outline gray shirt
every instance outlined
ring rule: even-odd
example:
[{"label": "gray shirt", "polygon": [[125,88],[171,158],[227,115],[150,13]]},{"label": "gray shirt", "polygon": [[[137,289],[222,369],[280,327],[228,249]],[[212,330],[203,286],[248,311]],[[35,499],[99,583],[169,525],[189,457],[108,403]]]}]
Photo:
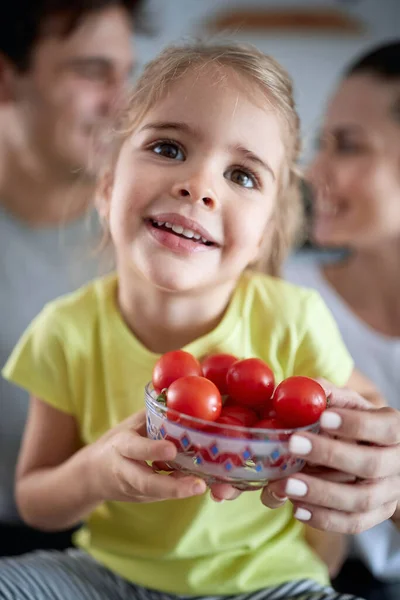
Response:
[{"label": "gray shirt", "polygon": [[[41,310],[46,303],[61,295],[72,291],[100,273],[99,259],[93,252],[96,240],[100,238],[99,226],[95,215],[91,214],[70,224],[52,228],[30,228],[7,212],[0,205],[0,368],[1,370],[19,338],[30,322]],[[28,408],[28,394],[7,382],[0,375],[0,523],[16,523],[20,521],[14,501],[14,473]]]}]

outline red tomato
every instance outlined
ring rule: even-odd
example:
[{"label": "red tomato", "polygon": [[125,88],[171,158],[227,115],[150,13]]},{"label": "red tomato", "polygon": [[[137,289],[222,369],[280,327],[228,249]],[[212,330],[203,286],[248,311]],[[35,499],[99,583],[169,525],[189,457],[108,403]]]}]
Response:
[{"label": "red tomato", "polygon": [[224,403],[223,405],[224,407],[233,406],[237,406],[237,402],[230,397],[231,396],[226,396],[224,399]]},{"label": "red tomato", "polygon": [[169,387],[167,393],[167,407],[174,410],[196,418],[210,421],[214,421],[220,416],[222,405],[222,399],[217,387],[212,382],[205,378],[200,376],[185,376],[173,382]]},{"label": "red tomato", "polygon": [[227,377],[228,393],[236,402],[253,407],[258,406],[270,400],[274,389],[274,374],[267,364],[260,359],[256,358],[251,358],[238,361],[232,365],[228,372]]},{"label": "red tomato", "polygon": [[222,409],[221,416],[230,417],[240,421],[241,426],[250,427],[258,420],[257,414],[249,407],[236,404],[227,406],[225,404]]},{"label": "red tomato", "polygon": [[204,430],[212,434],[225,436],[226,437],[243,438],[247,437],[245,432],[235,430],[228,428],[222,426],[226,425],[238,427],[243,427],[243,423],[239,420],[235,418],[230,416],[226,416],[221,413],[221,416],[215,421],[215,425],[221,425],[221,427],[217,427],[211,426]]},{"label": "red tomato", "polygon": [[273,418],[269,418],[267,419],[263,419],[257,422],[253,425],[253,428],[262,429],[287,429],[287,426],[286,426],[281,422],[277,419]]},{"label": "red tomato", "polygon": [[281,382],[276,388],[273,399],[273,403],[278,419],[288,427],[294,428],[307,426],[317,421],[326,407],[326,395],[323,389],[318,382],[310,378],[301,376],[293,376]]},{"label": "red tomato", "polygon": [[182,377],[193,375],[200,376],[202,375],[201,365],[197,359],[189,353],[181,350],[167,352],[161,356],[156,363],[153,370],[152,381],[154,389],[159,395],[163,389],[168,388],[176,380]]},{"label": "red tomato", "polygon": [[259,407],[257,407],[257,412],[260,417],[260,419],[266,419],[275,418],[276,416],[276,412],[273,408],[273,402],[271,397],[270,401]]},{"label": "red tomato", "polygon": [[218,388],[222,395],[227,395],[227,386],[226,379],[227,373],[232,364],[238,360],[235,356],[228,354],[217,354],[206,357],[201,364],[204,376],[213,382]]}]

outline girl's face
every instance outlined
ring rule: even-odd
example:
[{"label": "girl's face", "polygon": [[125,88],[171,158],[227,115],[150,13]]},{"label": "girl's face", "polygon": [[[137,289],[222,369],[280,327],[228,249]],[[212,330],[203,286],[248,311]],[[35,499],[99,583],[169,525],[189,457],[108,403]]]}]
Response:
[{"label": "girl's face", "polygon": [[319,150],[309,172],[311,181],[315,187],[315,215],[313,227],[313,237],[317,244],[329,246],[343,246],[355,249],[373,246],[400,235],[400,83],[389,83],[367,74],[358,74],[345,79],[330,103],[322,132]]},{"label": "girl's face", "polygon": [[[164,98],[148,112],[138,128],[124,143],[117,162],[109,194],[109,223],[121,275],[141,277],[163,290],[185,292],[235,280],[248,265],[256,258],[274,207],[284,150],[279,119],[264,100],[264,108],[249,83],[240,80],[236,74],[227,70],[216,72],[214,67],[189,73],[173,84]],[[252,95],[257,97],[257,105],[250,99]]]}]

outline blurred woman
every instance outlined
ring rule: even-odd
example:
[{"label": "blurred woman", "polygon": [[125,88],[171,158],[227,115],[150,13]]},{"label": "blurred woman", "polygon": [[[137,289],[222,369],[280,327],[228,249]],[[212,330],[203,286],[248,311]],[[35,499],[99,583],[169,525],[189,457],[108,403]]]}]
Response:
[{"label": "blurred woman", "polygon": [[[400,409],[400,39],[373,50],[355,62],[346,72],[327,108],[320,137],[318,151],[308,173],[313,193],[313,217],[311,227],[311,239],[319,247],[342,250],[328,260],[314,259],[305,261],[294,259],[286,267],[286,279],[318,290],[333,313],[357,368],[372,380],[393,408]],[[400,596],[400,531],[391,520],[355,537],[353,543],[352,560],[347,563],[338,581],[338,588],[364,596],[368,600],[398,600]]]}]

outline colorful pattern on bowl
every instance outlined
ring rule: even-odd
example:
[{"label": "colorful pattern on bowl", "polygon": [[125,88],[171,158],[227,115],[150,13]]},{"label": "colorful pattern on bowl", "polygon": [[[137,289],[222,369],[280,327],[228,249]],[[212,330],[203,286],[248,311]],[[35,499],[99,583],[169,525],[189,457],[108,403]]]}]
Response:
[{"label": "colorful pattern on bowl", "polygon": [[[173,442],[179,451],[175,460],[168,463],[171,470],[180,470],[189,474],[194,474],[206,480],[208,484],[219,482],[229,483],[242,490],[260,488],[270,481],[284,477],[299,471],[304,465],[304,461],[290,455],[288,449],[288,441],[293,431],[260,430],[240,429],[247,432],[250,437],[229,437],[190,428],[190,417],[185,417],[184,423],[168,420],[166,407],[157,402],[157,395],[149,384],[145,389],[146,417],[148,437],[157,440],[166,439]],[[318,423],[304,429],[318,431]]]}]

